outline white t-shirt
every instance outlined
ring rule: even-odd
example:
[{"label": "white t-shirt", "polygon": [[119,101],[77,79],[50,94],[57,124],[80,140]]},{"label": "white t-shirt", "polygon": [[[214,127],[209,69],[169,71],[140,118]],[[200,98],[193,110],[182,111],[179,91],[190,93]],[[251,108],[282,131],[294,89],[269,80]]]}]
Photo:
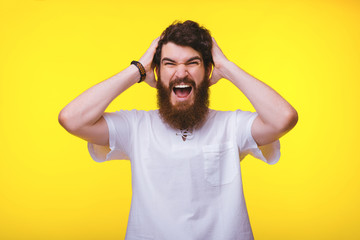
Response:
[{"label": "white t-shirt", "polygon": [[[250,154],[270,164],[276,163],[280,156],[280,145],[279,141],[259,148],[251,135],[251,126],[257,114],[239,110],[233,112],[210,110],[207,120],[203,126],[189,134],[171,128],[161,120],[158,110],[147,111],[131,110],[103,114],[109,129],[109,142],[110,148],[88,143],[88,148],[91,156],[95,161],[100,162],[116,159],[129,159],[131,164],[132,178],[132,199],[126,235],[126,240],[235,240],[251,240],[253,236],[249,220],[243,192],[239,160]],[[184,142],[183,135],[187,135]]]}]

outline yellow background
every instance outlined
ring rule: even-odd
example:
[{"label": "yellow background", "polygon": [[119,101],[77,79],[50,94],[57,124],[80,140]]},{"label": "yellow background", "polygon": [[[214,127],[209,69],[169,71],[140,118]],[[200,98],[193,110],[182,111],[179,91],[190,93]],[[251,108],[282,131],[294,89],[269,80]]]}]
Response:
[{"label": "yellow background", "polygon": [[[268,84],[281,94],[299,111],[299,123],[290,133],[281,139],[282,156],[278,164],[270,166],[249,156],[241,163],[245,195],[255,239],[360,239],[359,179],[360,161],[357,151],[359,134],[360,30],[360,1],[308,1],[263,0],[217,1],[123,1],[109,0],[95,1],[65,0],[11,1],[0,0],[0,240],[38,239],[67,239],[86,240],[124,239],[131,197],[130,161],[113,161],[100,164],[92,161],[87,151],[86,142],[69,134],[58,124],[57,117],[61,109],[84,90],[124,69],[133,60],[139,59],[153,40],[174,20],[192,19],[209,28],[226,56],[246,71]],[[108,111],[123,109],[156,109],[156,92],[144,83],[132,87],[110,105]],[[211,108],[229,110],[237,109],[254,110],[239,90],[223,79],[211,89]]]}]

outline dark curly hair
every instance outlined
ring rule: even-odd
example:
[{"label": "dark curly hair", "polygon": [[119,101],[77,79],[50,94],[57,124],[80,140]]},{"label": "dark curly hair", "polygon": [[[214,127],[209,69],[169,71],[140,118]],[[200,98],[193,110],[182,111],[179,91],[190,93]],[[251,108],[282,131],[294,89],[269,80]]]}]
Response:
[{"label": "dark curly hair", "polygon": [[181,46],[188,46],[199,52],[202,56],[205,68],[205,72],[207,72],[209,67],[214,64],[211,51],[212,47],[212,40],[210,32],[205,28],[201,26],[197,23],[190,20],[184,22],[176,21],[164,30],[161,36],[153,59],[152,66],[159,69],[160,65],[162,48],[165,43],[172,42]]}]

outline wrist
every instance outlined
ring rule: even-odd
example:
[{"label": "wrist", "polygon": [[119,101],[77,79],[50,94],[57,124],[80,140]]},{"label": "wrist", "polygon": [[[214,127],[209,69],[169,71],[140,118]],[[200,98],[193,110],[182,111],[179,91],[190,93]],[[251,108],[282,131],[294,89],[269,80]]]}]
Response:
[{"label": "wrist", "polygon": [[144,68],[146,72],[146,73],[150,71],[151,69],[151,63],[153,62],[147,63],[144,61],[141,60],[141,59],[137,62],[140,62]]},{"label": "wrist", "polygon": [[232,77],[233,75],[232,73],[234,69],[235,66],[236,68],[236,65],[232,62],[228,60],[227,60],[225,61],[224,61],[219,64],[218,65],[218,69],[221,73],[223,79],[224,78],[230,81],[232,81]]},{"label": "wrist", "polygon": [[131,83],[134,84],[139,82],[139,80],[141,77],[139,70],[134,64],[130,64],[126,69],[127,70],[130,75],[131,73]]}]

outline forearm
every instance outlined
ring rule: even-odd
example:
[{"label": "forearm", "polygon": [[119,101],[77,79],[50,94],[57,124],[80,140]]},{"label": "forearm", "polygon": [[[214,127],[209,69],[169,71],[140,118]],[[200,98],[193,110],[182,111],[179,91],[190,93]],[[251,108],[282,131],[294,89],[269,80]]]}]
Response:
[{"label": "forearm", "polygon": [[95,85],[84,92],[72,101],[66,106],[62,110],[59,115],[59,121],[63,127],[70,131],[74,131],[85,126],[89,126],[95,123],[99,120],[110,103],[119,95],[139,80],[140,76],[138,69],[133,65],[131,65],[119,73],[108,79]]},{"label": "forearm", "polygon": [[263,123],[268,125],[280,131],[285,132],[293,127],[297,119],[297,114],[294,108],[283,98],[275,91],[267,85],[244,71],[235,64],[231,62],[226,62],[223,67],[223,73],[226,79],[230,80],[234,85],[238,87],[243,94],[247,97],[254,107]]}]

